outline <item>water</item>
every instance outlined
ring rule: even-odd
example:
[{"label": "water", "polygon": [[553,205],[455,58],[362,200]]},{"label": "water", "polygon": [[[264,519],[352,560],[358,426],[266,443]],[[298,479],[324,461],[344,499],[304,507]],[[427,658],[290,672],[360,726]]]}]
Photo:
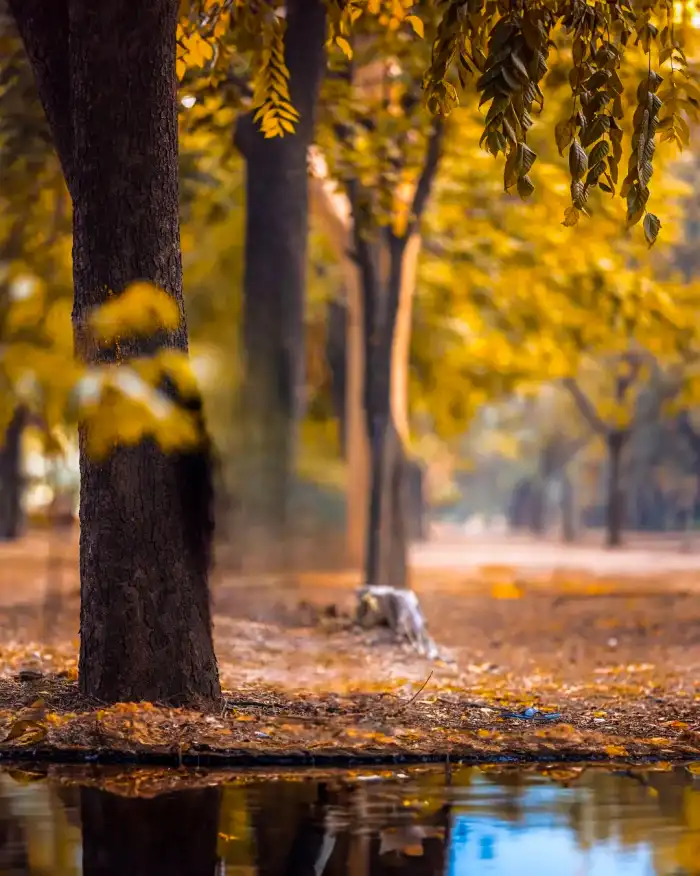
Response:
[{"label": "water", "polygon": [[[602,768],[469,768],[370,773],[193,774],[188,789],[162,794],[157,791],[183,785],[182,772],[146,769],[127,775],[104,771],[60,772],[39,770],[0,773],[0,874],[106,874],[124,876],[343,876],[629,876],[698,876],[700,872],[700,777],[687,768],[610,771]],[[119,793],[81,786],[76,781],[105,785]]]}]

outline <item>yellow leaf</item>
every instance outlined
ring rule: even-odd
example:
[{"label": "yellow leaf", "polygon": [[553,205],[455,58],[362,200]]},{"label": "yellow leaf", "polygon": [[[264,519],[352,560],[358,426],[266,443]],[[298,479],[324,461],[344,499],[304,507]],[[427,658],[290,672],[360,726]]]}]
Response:
[{"label": "yellow leaf", "polygon": [[39,742],[45,738],[48,732],[47,728],[42,724],[37,721],[21,719],[13,722],[6,737],[0,744],[3,745],[11,741],[22,740],[22,744],[31,744]]},{"label": "yellow leaf", "polygon": [[349,59],[353,58],[353,51],[351,46],[347,39],[340,37],[336,37],[335,41],[338,46]]},{"label": "yellow leaf", "polygon": [[418,16],[412,15],[407,15],[404,20],[410,24],[414,31],[420,38],[424,38],[424,25],[422,20]]},{"label": "yellow leaf", "polygon": [[179,326],[180,314],[177,303],[168,293],[151,283],[143,281],[130,284],[125,290],[102,305],[92,313],[90,322],[98,337],[105,342],[113,342],[121,336],[147,335],[152,334],[161,329],[174,330]]},{"label": "yellow leaf", "polygon": [[605,747],[605,751],[609,756],[613,758],[618,757],[627,757],[628,753],[625,747],[614,745],[609,745]]},{"label": "yellow leaf", "polygon": [[492,598],[499,599],[520,599],[523,595],[523,590],[515,582],[509,581],[495,582],[491,588],[491,592]]}]

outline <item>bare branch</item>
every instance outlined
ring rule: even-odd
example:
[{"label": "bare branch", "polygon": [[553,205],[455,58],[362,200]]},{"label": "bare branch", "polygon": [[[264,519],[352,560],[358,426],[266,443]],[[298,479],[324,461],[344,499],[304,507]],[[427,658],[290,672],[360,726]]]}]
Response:
[{"label": "bare branch", "polygon": [[445,124],[442,118],[436,117],[433,121],[430,135],[428,139],[424,164],[417,184],[411,209],[412,220],[409,234],[415,230],[415,226],[420,222],[430,196],[439,166],[443,148],[445,129]]},{"label": "bare branch", "polygon": [[587,422],[596,433],[602,436],[608,436],[610,432],[610,428],[597,413],[593,404],[580,387],[575,378],[564,378],[562,382],[563,387],[568,390],[575,402],[579,411]]}]

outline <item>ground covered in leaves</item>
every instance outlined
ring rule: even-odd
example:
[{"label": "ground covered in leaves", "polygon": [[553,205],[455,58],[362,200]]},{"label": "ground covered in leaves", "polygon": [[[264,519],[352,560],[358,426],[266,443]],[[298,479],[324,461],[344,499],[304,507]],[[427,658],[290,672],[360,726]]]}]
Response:
[{"label": "ground covered in leaves", "polygon": [[[290,581],[221,579],[215,597],[217,650],[226,699],[209,715],[147,704],[106,706],[80,698],[76,683],[77,596],[70,548],[66,548],[64,569],[46,593],[46,572],[35,544],[23,563],[16,546],[0,557],[0,741],[0,758],[84,760],[153,759],[165,763],[334,763],[431,758],[470,761],[592,759],[700,760],[700,568],[644,576],[638,573],[607,578],[586,571],[555,568],[519,572],[508,566],[418,573],[416,584],[433,635],[441,647],[443,660],[430,663],[394,642],[386,630],[364,631],[352,626],[353,576],[306,576]],[[16,585],[19,574],[25,575],[26,587]]]}]

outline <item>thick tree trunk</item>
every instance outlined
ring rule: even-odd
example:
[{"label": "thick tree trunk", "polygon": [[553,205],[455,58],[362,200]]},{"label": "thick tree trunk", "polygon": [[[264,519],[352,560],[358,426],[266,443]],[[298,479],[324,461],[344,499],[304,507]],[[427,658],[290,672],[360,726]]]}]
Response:
[{"label": "thick tree trunk", "polygon": [[22,460],[21,447],[24,424],[24,415],[22,409],[18,407],[4,435],[0,435],[0,541],[14,540],[21,535],[23,524],[22,501]]},{"label": "thick tree trunk", "polygon": [[308,220],[307,152],[313,137],[315,108],[324,66],[325,10],[323,0],[292,0],[287,5],[287,26],[285,36],[286,63],[290,72],[290,91],[293,105],[301,115],[295,134],[266,139],[251,115],[239,120],[235,140],[246,161],[246,214],[243,325],[246,376],[242,397],[243,446],[242,450],[241,497],[246,537],[268,554],[287,540],[288,514],[294,464],[296,425],[303,410],[304,360],[304,306],[306,289]]},{"label": "thick tree trunk", "polygon": [[621,475],[622,453],[625,441],[625,433],[617,431],[610,434],[607,439],[608,457],[608,478],[606,512],[606,538],[608,547],[614,548],[621,546],[625,509],[625,498],[621,482]]},{"label": "thick tree trunk", "polygon": [[179,791],[150,798],[125,797],[92,788],[84,788],[80,790],[84,876],[174,876],[216,876],[220,790],[216,788]]},{"label": "thick tree trunk", "polygon": [[[35,70],[40,91],[73,200],[75,297],[73,314],[77,351],[89,363],[115,362],[118,353],[90,344],[87,322],[91,310],[135,280],[145,279],[165,288],[183,313],[180,329],[141,341],[122,340],[118,360],[149,354],[163,347],[187,351],[187,334],[183,307],[178,208],[178,141],[175,68],[177,0],[155,0],[147,5],[131,0],[86,5],[80,0],[51,4],[35,0],[15,0],[13,9]],[[84,430],[81,436],[80,568],[81,604],[80,688],[84,694],[106,702],[137,700],[201,703],[214,701],[221,695],[212,641],[207,572],[211,524],[211,483],[208,447],[192,453],[166,455],[149,441],[132,448],[116,448],[106,461],[97,462],[87,455]]]}]

